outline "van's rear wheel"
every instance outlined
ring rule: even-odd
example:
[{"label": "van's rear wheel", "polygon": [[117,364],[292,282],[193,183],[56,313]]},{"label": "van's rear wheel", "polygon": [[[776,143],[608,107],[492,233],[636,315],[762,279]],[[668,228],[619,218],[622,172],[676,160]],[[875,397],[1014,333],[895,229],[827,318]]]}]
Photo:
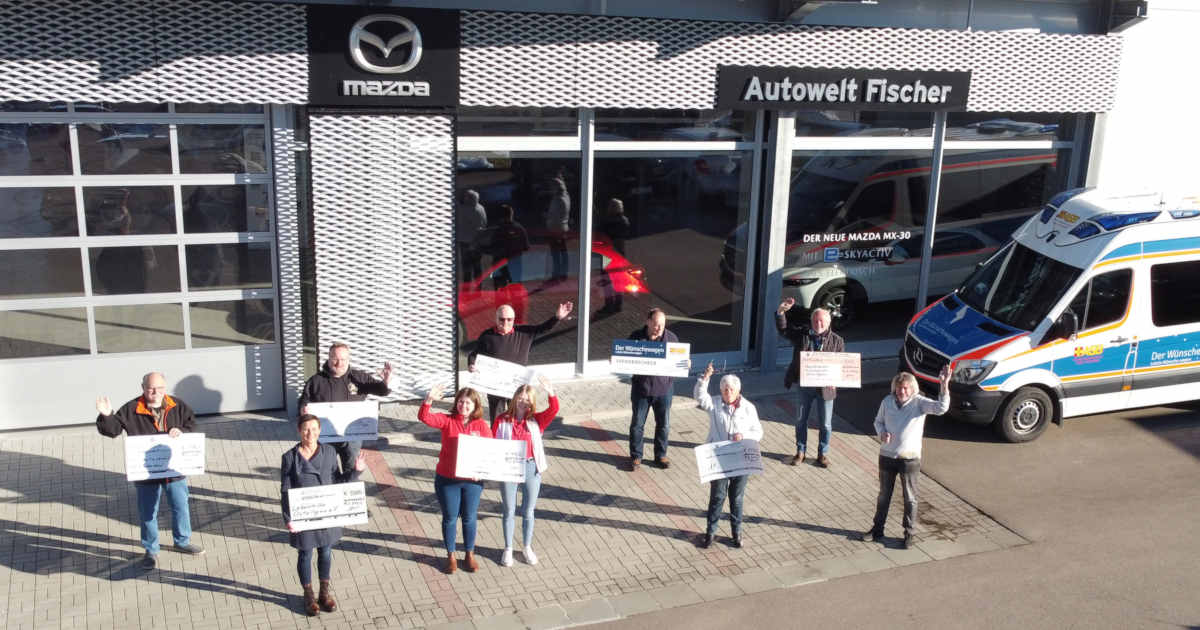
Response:
[{"label": "van's rear wheel", "polygon": [[1041,435],[1053,419],[1054,407],[1052,400],[1043,390],[1035,387],[1021,387],[1008,399],[994,423],[994,427],[999,436],[1009,442],[1016,443],[1032,441]]}]

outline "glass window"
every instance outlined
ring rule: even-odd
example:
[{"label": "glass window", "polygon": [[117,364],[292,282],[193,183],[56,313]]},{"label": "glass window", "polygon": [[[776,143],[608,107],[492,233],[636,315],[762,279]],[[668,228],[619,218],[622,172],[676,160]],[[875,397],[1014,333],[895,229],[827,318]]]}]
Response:
[{"label": "glass window", "polygon": [[647,310],[653,306],[665,310],[669,329],[691,344],[694,353],[735,351],[741,349],[743,300],[746,254],[744,235],[749,215],[752,164],[750,153],[699,153],[689,156],[606,157],[599,153],[595,162],[595,200],[592,257],[592,304],[589,360],[611,357],[611,342],[643,326]]},{"label": "glass window", "polygon": [[246,300],[203,302],[194,302],[189,305],[189,312],[193,347],[210,347],[236,345],[254,345],[269,344],[275,342],[274,310],[274,301],[270,299],[252,299]]},{"label": "glass window", "polygon": [[458,136],[578,136],[578,110],[562,108],[487,108],[465,107],[459,109],[456,131]]},{"label": "glass window", "polygon": [[140,186],[136,187],[87,187],[83,189],[85,216],[88,236],[110,235],[167,234],[176,232],[173,190],[170,186]]},{"label": "glass window", "polygon": [[20,123],[0,123],[0,176],[53,175],[68,175],[72,173],[69,132],[67,124]]},{"label": "glass window", "polygon": [[260,125],[181,125],[178,129],[180,173],[266,173],[265,137],[264,127]]},{"label": "glass window", "polygon": [[153,246],[126,246],[92,247],[88,249],[91,264],[92,292],[97,295],[133,294],[180,291],[178,248],[174,245]]},{"label": "glass window", "polygon": [[79,248],[65,249],[11,250],[0,252],[0,269],[4,270],[0,275],[0,298],[27,298],[80,296],[84,295],[83,275]]},{"label": "glass window", "polygon": [[78,129],[81,172],[87,175],[136,174],[171,174],[171,161],[169,129],[167,124],[128,124],[80,123]]},{"label": "glass window", "polygon": [[0,311],[0,359],[85,354],[90,353],[86,309],[81,308]]},{"label": "glass window", "polygon": [[14,101],[5,101],[0,103],[0,112],[49,112],[53,111],[66,112],[66,102],[36,102]]},{"label": "glass window", "polygon": [[234,243],[228,244],[186,245],[188,284],[190,290],[215,289],[242,289],[269,288],[272,283],[272,270],[271,249],[269,243]]},{"label": "glass window", "polygon": [[1151,304],[1152,320],[1155,325],[1162,327],[1189,323],[1200,322],[1200,284],[1197,280],[1200,276],[1200,261],[1188,261],[1186,262],[1152,265],[1151,270]]},{"label": "glass window", "polygon": [[1022,245],[1013,243],[1002,254],[994,257],[968,277],[957,293],[966,304],[997,321],[1016,328],[1031,331],[1035,328],[1081,274],[1082,270],[1042,255]]},{"label": "glass window", "polygon": [[201,104],[181,103],[175,105],[175,113],[182,113],[263,113],[263,106],[258,104],[235,104],[231,103],[221,104]]},{"label": "glass window", "polygon": [[[459,154],[456,182],[456,233],[458,253],[458,330],[461,366],[465,369],[465,357],[480,334],[495,323],[495,310],[505,303],[513,306],[518,324],[540,324],[552,316],[561,302],[578,300],[579,158],[525,158],[496,153]],[[530,353],[529,364],[573,362],[576,356],[576,326],[567,320],[535,340]]]},{"label": "glass window", "polygon": [[960,255],[985,248],[983,242],[975,236],[969,233],[958,231],[944,231],[938,230],[936,234],[932,251],[932,256],[941,256]]},{"label": "glass window", "polygon": [[182,186],[184,232],[190,233],[241,232],[265,232],[271,230],[270,221],[271,216],[265,185],[208,185],[204,186]]},{"label": "glass window", "polygon": [[1043,113],[1023,112],[1015,113],[993,112],[949,112],[947,116],[946,140],[976,141],[981,140],[1061,140],[1068,141],[1073,139],[1078,114],[1062,113]]},{"label": "glass window", "polygon": [[627,109],[603,109],[596,112],[595,127],[595,139],[602,141],[646,140],[661,141],[754,141],[754,116],[741,111],[691,110],[670,111]]},{"label": "glass window", "polygon": [[13,238],[79,236],[74,188],[48,188],[38,187],[36,188],[0,188],[0,238]]},{"label": "glass window", "polygon": [[880,137],[932,136],[932,116],[931,112],[865,111],[849,111],[828,110],[824,111],[797,111],[795,119],[795,135],[800,137],[845,136]]},{"label": "glass window", "polygon": [[97,348],[99,353],[110,353],[178,349],[184,348],[182,304],[176,303],[108,306],[95,306],[94,311],[96,330]]},{"label": "glass window", "polygon": [[119,103],[105,102],[83,103],[75,103],[75,112],[80,113],[161,113],[169,111],[166,103]]}]

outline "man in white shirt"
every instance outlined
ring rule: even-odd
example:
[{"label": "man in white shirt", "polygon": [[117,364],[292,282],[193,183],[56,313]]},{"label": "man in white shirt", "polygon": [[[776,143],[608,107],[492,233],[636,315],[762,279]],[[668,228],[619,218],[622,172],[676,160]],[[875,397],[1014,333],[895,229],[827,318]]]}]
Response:
[{"label": "man in white shirt", "polygon": [[[715,370],[710,362],[694,387],[694,396],[700,408],[708,412],[710,417],[710,427],[706,442],[753,440],[760,441],[764,433],[754,405],[741,397],[741,380],[735,375],[726,375],[720,380],[721,404],[715,404],[707,391],[708,381]],[[743,498],[749,475],[742,475],[710,481],[710,499],[707,511],[707,530],[700,547],[707,548],[712,544],[720,517],[720,510],[727,496],[729,497],[732,538],[731,545],[736,548],[741,548],[741,531]]]},{"label": "man in white shirt", "polygon": [[862,535],[863,540],[869,542],[882,538],[897,474],[901,477],[904,501],[903,529],[904,533],[903,545],[906,550],[913,545],[913,529],[917,516],[917,480],[919,476],[923,430],[926,414],[940,415],[948,411],[950,404],[948,384],[952,373],[946,365],[939,374],[940,386],[939,400],[935,401],[919,394],[916,379],[911,373],[901,372],[892,379],[891,392],[881,403],[874,422],[874,427],[880,440],[879,471],[880,489],[872,528]]}]

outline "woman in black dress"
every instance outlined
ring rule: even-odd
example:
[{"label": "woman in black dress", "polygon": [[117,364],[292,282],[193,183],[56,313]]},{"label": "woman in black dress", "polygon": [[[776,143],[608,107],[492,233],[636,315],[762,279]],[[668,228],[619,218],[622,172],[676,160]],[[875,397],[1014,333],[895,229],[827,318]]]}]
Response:
[{"label": "woman in black dress", "polygon": [[[343,483],[355,480],[365,467],[365,454],[360,452],[351,471],[341,471],[337,451],[332,445],[319,443],[320,421],[314,414],[302,414],[296,422],[301,441],[281,457],[281,497],[283,517],[290,533],[290,545],[298,550],[297,572],[303,588],[304,612],[313,617],[321,610],[332,613],[337,607],[330,584],[332,546],[341,538],[341,527],[297,531],[291,522],[288,489]],[[312,552],[315,547],[318,553],[319,596],[314,594],[312,583]]]}]

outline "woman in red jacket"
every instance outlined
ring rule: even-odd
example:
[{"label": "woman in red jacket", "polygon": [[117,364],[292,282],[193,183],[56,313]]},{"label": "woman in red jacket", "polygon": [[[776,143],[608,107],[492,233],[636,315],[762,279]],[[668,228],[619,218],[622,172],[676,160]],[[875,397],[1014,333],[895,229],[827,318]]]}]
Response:
[{"label": "woman in red jacket", "polygon": [[474,554],[478,505],[483,485],[479,479],[458,478],[455,473],[459,436],[463,434],[490,438],[494,435],[482,417],[482,407],[479,394],[471,388],[462,388],[455,395],[451,416],[431,411],[431,401],[441,397],[442,387],[436,385],[428,394],[418,413],[418,421],[441,431],[441,448],[436,469],[435,490],[441,508],[443,533],[447,554],[446,573],[453,573],[457,568],[455,549],[457,519],[462,516],[465,553],[465,570],[473,572],[479,567]]},{"label": "woman in red jacket", "polygon": [[504,510],[502,522],[505,545],[501,563],[505,566],[511,566],[513,561],[513,539],[515,522],[516,494],[518,485],[522,486],[523,550],[525,561],[531,565],[537,564],[537,557],[532,548],[535,504],[539,493],[542,473],[546,470],[547,464],[542,441],[542,434],[555,418],[559,408],[558,400],[549,382],[543,377],[538,377],[549,398],[548,407],[540,413],[534,413],[536,406],[536,393],[532,385],[521,385],[514,394],[509,409],[495,419],[491,429],[497,439],[521,440],[526,443],[525,479],[524,483],[505,482],[501,483],[501,497]]}]

